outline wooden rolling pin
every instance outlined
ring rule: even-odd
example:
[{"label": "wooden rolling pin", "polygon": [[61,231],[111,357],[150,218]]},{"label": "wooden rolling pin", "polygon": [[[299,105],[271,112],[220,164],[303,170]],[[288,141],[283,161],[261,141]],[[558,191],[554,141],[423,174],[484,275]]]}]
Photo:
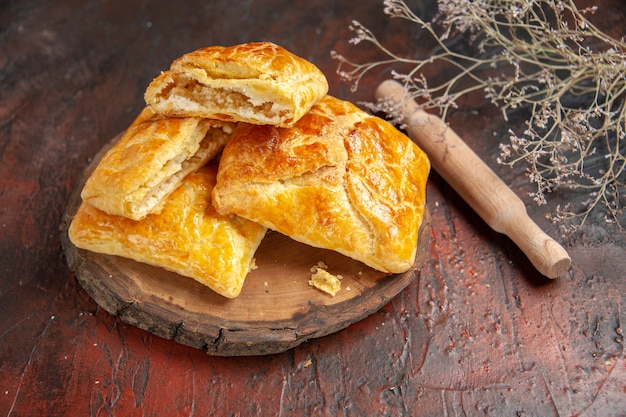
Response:
[{"label": "wooden rolling pin", "polygon": [[569,268],[570,258],[565,249],[542,230],[528,215],[524,203],[462,140],[456,133],[439,118],[423,111],[405,91],[401,84],[391,79],[381,83],[375,93],[377,100],[390,100],[398,106],[402,113],[408,134],[414,142],[424,150],[430,159],[432,166],[480,216],[492,229],[509,237],[526,255],[538,271],[549,278],[557,278]]}]

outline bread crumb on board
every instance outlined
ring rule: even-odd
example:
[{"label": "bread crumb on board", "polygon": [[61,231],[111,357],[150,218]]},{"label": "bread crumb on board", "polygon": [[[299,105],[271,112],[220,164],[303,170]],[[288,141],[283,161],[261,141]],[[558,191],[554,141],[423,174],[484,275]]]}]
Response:
[{"label": "bread crumb on board", "polygon": [[324,263],[320,261],[317,265],[311,268],[312,273],[311,278],[308,283],[318,289],[331,295],[331,296],[335,296],[341,288],[341,283],[342,275],[334,275],[326,271],[324,268],[328,268]]}]

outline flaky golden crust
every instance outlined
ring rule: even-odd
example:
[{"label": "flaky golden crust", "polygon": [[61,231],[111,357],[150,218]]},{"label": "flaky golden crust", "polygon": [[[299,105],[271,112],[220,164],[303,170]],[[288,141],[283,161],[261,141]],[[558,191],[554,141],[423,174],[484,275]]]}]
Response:
[{"label": "flaky golden crust", "polygon": [[413,264],[417,246],[418,230],[422,220],[425,203],[425,188],[430,166],[427,155],[406,136],[382,119],[371,116],[349,103],[327,96],[318,103],[292,128],[239,124],[222,154],[216,187],[213,191],[213,203],[219,213],[233,213],[260,223],[304,243],[337,251],[382,271],[397,273],[407,271]]},{"label": "flaky golden crust", "polygon": [[240,292],[245,278],[253,263],[253,257],[266,231],[262,225],[234,216],[218,215],[210,202],[210,193],[214,185],[217,168],[216,163],[210,163],[185,178],[182,183],[166,201],[161,213],[147,216],[144,220],[134,221],[124,217],[107,214],[83,202],[69,227],[69,239],[78,247],[95,252],[121,256],[166,269],[194,279],[228,298],[236,297]]},{"label": "flaky golden crust", "polygon": [[154,114],[148,107],[140,114],[123,135],[104,156],[87,181],[81,193],[82,199],[97,208],[109,214],[124,216],[134,220],[139,220],[151,213],[158,212],[162,202],[178,185],[185,175],[200,167],[220,152],[228,139],[235,125],[231,123],[193,117],[181,118],[167,118]]},{"label": "flaky golden crust", "polygon": [[155,112],[170,115],[195,116],[230,121],[240,121],[256,124],[268,124],[280,126],[291,126],[309,110],[311,106],[328,92],[328,83],[323,73],[313,64],[270,42],[256,42],[227,47],[219,46],[206,47],[186,54],[174,61],[169,70],[162,73],[151,82],[145,93],[145,101]]}]

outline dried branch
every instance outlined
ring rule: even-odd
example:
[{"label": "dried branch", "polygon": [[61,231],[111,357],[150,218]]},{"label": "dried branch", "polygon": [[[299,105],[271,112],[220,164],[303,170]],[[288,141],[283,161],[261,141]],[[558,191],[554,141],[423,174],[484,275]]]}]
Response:
[{"label": "dried branch", "polygon": [[[499,163],[512,166],[519,163],[527,163],[528,177],[537,187],[530,195],[538,204],[547,204],[547,193],[562,188],[587,193],[589,197],[580,208],[557,206],[550,218],[559,225],[566,237],[580,230],[592,211],[604,209],[606,222],[616,224],[622,232],[625,226],[624,209],[626,198],[625,182],[626,60],[626,42],[609,37],[586,19],[595,9],[578,10],[572,0],[438,0],[439,11],[433,22],[425,22],[401,0],[384,0],[384,13],[391,17],[405,19],[420,26],[421,30],[437,42],[438,52],[422,59],[409,59],[384,47],[372,32],[356,21],[350,26],[356,35],[349,42],[354,45],[367,42],[382,52],[385,58],[375,62],[357,63],[334,51],[331,56],[339,62],[337,73],[356,90],[362,77],[374,68],[399,64],[409,65],[408,72],[391,71],[393,78],[402,82],[409,93],[426,110],[435,110],[445,119],[450,111],[456,108],[460,98],[472,92],[482,91],[487,99],[500,108],[505,119],[519,109],[527,109],[531,112],[522,133],[510,131],[509,142],[500,144]],[[445,65],[454,76],[436,85],[429,85],[424,73],[430,68]],[[472,54],[459,53],[449,46],[451,39],[467,36],[475,50]],[[377,103],[368,103],[375,110]]]}]

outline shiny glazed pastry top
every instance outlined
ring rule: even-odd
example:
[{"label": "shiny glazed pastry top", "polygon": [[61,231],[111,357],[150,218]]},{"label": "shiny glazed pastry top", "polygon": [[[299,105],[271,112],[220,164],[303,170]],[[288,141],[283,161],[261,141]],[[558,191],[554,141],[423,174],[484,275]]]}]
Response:
[{"label": "shiny glazed pastry top", "polygon": [[312,63],[270,42],[254,42],[229,47],[211,46],[185,54],[173,62],[169,70],[163,72],[150,83],[145,94],[146,103],[156,112],[172,116],[195,116],[230,121],[240,121],[256,124],[268,124],[286,127],[294,124],[320,99],[328,92],[328,83],[323,73]]},{"label": "shiny glazed pastry top", "polygon": [[76,247],[100,253],[120,256],[162,268],[192,278],[227,298],[234,298],[240,293],[245,277],[254,265],[254,254],[267,230],[263,226],[236,216],[224,216],[217,213],[211,204],[210,193],[215,183],[217,164],[214,160],[185,177],[173,193],[165,200],[160,213],[148,215],[142,220],[135,221],[122,216],[110,215],[84,202],[80,206],[69,228],[69,237]]},{"label": "shiny glazed pastry top", "polygon": [[291,128],[240,123],[233,133],[222,154],[216,185],[213,191],[213,203],[219,213],[242,216],[310,245],[337,251],[381,271],[396,273],[405,272],[413,265],[417,247],[418,231],[424,212],[426,183],[430,167],[427,155],[406,136],[386,121],[370,115],[348,102],[327,95]]}]

